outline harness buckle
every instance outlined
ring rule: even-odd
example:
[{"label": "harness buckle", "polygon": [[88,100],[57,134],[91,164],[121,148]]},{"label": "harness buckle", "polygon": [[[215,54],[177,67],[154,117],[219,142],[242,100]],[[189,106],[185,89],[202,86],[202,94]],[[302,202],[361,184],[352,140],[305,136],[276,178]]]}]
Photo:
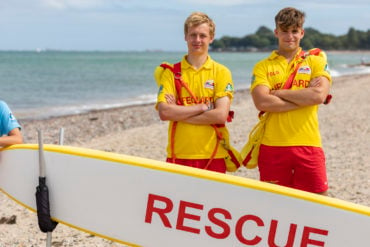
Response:
[{"label": "harness buckle", "polygon": [[177,72],[175,73],[174,74],[174,79],[181,79],[181,72]]}]

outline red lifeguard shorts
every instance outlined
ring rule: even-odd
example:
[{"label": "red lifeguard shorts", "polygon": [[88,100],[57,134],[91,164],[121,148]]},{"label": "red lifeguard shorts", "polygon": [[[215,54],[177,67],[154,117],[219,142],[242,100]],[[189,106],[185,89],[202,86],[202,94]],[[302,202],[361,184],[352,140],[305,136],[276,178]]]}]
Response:
[{"label": "red lifeguard shorts", "polygon": [[[210,159],[175,159],[174,163],[171,158],[167,158],[167,162],[169,163],[173,163],[186,166],[203,169],[205,168],[209,160]],[[220,159],[213,159],[209,165],[208,164],[207,170],[213,171],[221,173],[226,173],[226,164],[224,159]]]},{"label": "red lifeguard shorts", "polygon": [[260,174],[260,180],[294,188],[315,193],[321,193],[328,190],[328,185],[326,172],[325,157],[323,150],[319,147],[300,146],[284,147],[280,147],[261,145],[260,148],[258,162],[258,166]]}]

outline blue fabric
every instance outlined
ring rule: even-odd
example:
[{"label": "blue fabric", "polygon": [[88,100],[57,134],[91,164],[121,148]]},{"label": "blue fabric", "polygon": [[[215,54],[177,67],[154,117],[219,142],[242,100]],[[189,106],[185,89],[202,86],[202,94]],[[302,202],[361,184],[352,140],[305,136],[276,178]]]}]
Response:
[{"label": "blue fabric", "polygon": [[7,104],[3,101],[0,100],[0,136],[7,135],[12,130],[16,128],[20,128],[21,127],[16,119],[13,115],[10,109]]}]

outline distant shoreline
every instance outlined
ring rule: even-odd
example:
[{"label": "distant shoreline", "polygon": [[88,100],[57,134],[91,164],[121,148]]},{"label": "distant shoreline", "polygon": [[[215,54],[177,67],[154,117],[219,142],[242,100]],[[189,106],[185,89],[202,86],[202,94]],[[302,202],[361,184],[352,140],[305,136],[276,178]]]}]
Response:
[{"label": "distant shoreline", "polygon": [[[270,49],[266,50],[262,49],[264,50],[258,50],[252,51],[244,50],[246,51],[240,50],[235,51],[229,50],[218,50],[220,51],[215,50],[211,50],[210,52],[221,53],[267,53],[271,52],[275,49]],[[325,52],[330,53],[340,54],[341,53],[366,53],[370,54],[370,49],[368,50],[327,50],[323,49]]]},{"label": "distant shoreline", "polygon": [[[150,104],[156,102],[157,87],[153,79],[153,69],[162,61],[177,61],[183,56],[179,53],[167,53],[149,52],[137,53],[127,52],[119,54],[108,52],[84,53],[48,51],[44,54],[30,53],[1,53],[4,67],[4,71],[8,71],[2,78],[2,82],[8,92],[3,97],[13,111],[18,120],[38,120],[105,110],[118,107]],[[232,72],[235,89],[244,89],[249,87],[253,66],[259,60],[268,56],[268,53],[216,53],[211,54],[212,58],[228,67]],[[363,52],[339,51],[329,51],[328,55],[331,72],[333,77],[353,74],[370,73],[370,67],[358,66],[363,59],[366,63],[370,61],[370,51]]]},{"label": "distant shoreline", "polygon": [[[172,53],[186,53],[186,50],[182,51],[180,50],[176,51],[172,50],[61,50],[54,49],[36,50],[38,49],[30,50],[4,50],[0,49],[0,53],[3,52],[32,52],[36,53],[51,52],[57,52],[74,53],[72,52],[81,53],[90,53],[94,52],[109,53],[115,53],[119,52],[126,53],[167,53],[165,52]],[[246,50],[239,50],[235,51],[229,50],[218,50],[214,49],[216,50],[210,50],[210,52],[220,53],[224,52],[237,53],[261,53],[270,52],[275,49],[268,49]],[[322,49],[327,52],[334,53],[370,53],[370,49],[366,50],[331,50]]]},{"label": "distant shoreline", "polygon": [[[106,108],[98,108],[86,110],[74,113],[70,113],[55,115],[46,116],[30,117],[24,117],[18,116],[16,111],[13,112],[16,117],[20,122],[49,121],[53,119],[58,119],[71,117],[76,116],[89,115],[98,114],[102,112],[106,112],[118,110],[124,110],[139,107],[144,107],[153,106],[153,108],[155,104],[154,100],[153,102],[148,102],[138,103],[127,105],[117,106]],[[341,78],[345,79],[347,78],[351,78],[355,76],[368,76],[370,73],[368,74],[353,74],[336,76],[333,78]],[[249,89],[249,88],[245,88],[243,89],[239,89],[235,90],[236,95],[237,94],[243,93],[250,90]],[[370,50],[369,53],[370,55]]]}]

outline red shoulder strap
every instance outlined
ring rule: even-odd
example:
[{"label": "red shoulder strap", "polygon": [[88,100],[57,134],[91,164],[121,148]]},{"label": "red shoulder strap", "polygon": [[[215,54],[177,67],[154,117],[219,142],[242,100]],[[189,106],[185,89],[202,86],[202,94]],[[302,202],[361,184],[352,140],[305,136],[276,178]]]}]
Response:
[{"label": "red shoulder strap", "polygon": [[[292,85],[294,78],[300,66],[300,64],[304,61],[302,60],[301,62],[297,63],[294,69],[294,71],[290,74],[288,78],[284,84],[282,89],[290,89]],[[304,57],[306,53],[302,50],[299,55],[298,54],[295,58],[296,60]],[[265,112],[264,111],[260,111],[258,115],[258,116],[260,119]]]},{"label": "red shoulder strap", "polygon": [[179,75],[180,77],[181,73],[181,62],[177,62],[179,63],[174,64],[174,71],[175,75]]},{"label": "red shoulder strap", "polygon": [[320,54],[321,50],[322,49],[316,48],[309,50],[308,55],[314,55],[318,56]]},{"label": "red shoulder strap", "polygon": [[177,62],[179,63],[174,64],[174,66],[168,65],[170,64],[163,63],[159,66],[165,69],[169,69],[174,75],[174,81],[178,98],[177,103],[178,105],[182,105],[182,102],[180,101],[181,95],[181,89],[182,85],[181,80],[181,62]]},{"label": "red shoulder strap", "polygon": [[[309,50],[309,52],[305,54],[305,56],[312,55],[314,55],[319,56],[319,55],[322,50],[318,48],[314,48],[314,49]],[[328,94],[323,104],[329,104],[332,98],[332,95],[330,94]]]},{"label": "red shoulder strap", "polygon": [[[184,87],[194,99],[196,103],[197,101],[195,96],[192,92],[186,83],[182,81],[181,76],[181,62],[174,64],[174,66],[173,67],[167,64],[162,64],[160,65],[161,67],[170,69],[173,72],[174,76],[174,81],[178,97],[177,104],[182,106],[182,102],[180,101],[181,95],[181,88]],[[217,138],[216,145],[214,150],[209,160],[204,168],[206,170],[214,158],[216,154],[221,140],[223,139],[222,134],[218,129],[218,128],[225,127],[225,125],[210,125],[214,128]],[[173,163],[175,163],[176,159],[175,153],[174,151],[175,135],[177,124],[177,122],[173,122],[171,133],[171,153],[172,157],[171,158]],[[234,112],[230,111],[229,116],[227,121],[230,122],[234,116]],[[232,153],[231,150],[228,150],[229,153]],[[231,156],[234,157],[236,156]]]},{"label": "red shoulder strap", "polygon": [[[283,89],[290,89],[295,76],[301,64],[306,57],[310,55],[314,55],[318,56],[320,54],[321,50],[322,49],[316,48],[314,49],[312,49],[307,52],[306,52],[302,50],[300,53],[295,59],[301,59],[299,58],[303,59],[298,63],[297,64],[293,72],[292,72],[283,86]],[[329,104],[331,100],[332,97],[333,96],[329,94],[326,99],[324,103],[325,104]],[[266,112],[264,112],[262,111],[258,113],[259,118]]]},{"label": "red shoulder strap", "polygon": [[[283,89],[290,89],[292,85],[293,80],[300,66],[303,61],[303,60],[296,64],[296,65],[293,72],[290,75],[285,83],[283,87]],[[296,60],[302,58],[304,58],[306,53],[302,50],[299,55],[295,58]]]},{"label": "red shoulder strap", "polygon": [[[178,105],[182,105],[182,102],[180,101],[181,95],[181,80],[180,82],[181,76],[181,62],[174,64],[173,68],[171,65],[163,63],[160,66],[166,69],[169,69],[174,75],[174,79],[176,90],[178,97],[177,103]],[[176,159],[176,156],[174,151],[175,147],[175,136],[177,124],[177,121],[174,121],[172,125],[171,136],[171,140],[170,144],[171,150],[171,157],[172,163],[175,163]]]},{"label": "red shoulder strap", "polygon": [[173,70],[174,76],[174,81],[178,98],[177,104],[180,105],[182,105],[182,102],[180,101],[181,95],[181,90],[182,86],[181,79],[181,62],[177,62],[179,63],[174,64]]},{"label": "red shoulder strap", "polygon": [[166,69],[170,69],[173,73],[174,72],[174,68],[168,64],[164,63],[163,63],[159,66]]}]

